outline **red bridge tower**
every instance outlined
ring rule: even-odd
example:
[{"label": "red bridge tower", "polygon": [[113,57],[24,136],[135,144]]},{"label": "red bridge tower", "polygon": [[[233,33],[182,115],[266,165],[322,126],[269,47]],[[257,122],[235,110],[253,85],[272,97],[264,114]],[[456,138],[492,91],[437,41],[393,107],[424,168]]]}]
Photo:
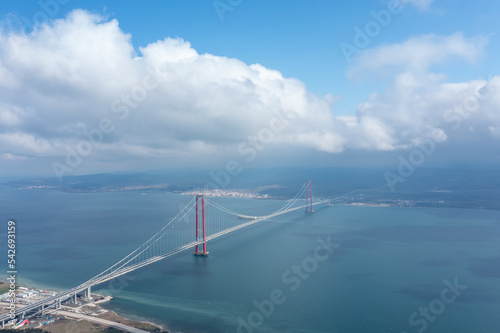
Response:
[{"label": "red bridge tower", "polygon": [[312,181],[308,181],[308,183],[306,189],[306,213],[313,213],[314,211],[313,212],[312,194]]},{"label": "red bridge tower", "polygon": [[194,253],[195,256],[207,256],[209,253],[206,248],[205,224],[205,204],[204,195],[196,195],[196,208],[195,206],[196,212],[196,241],[200,240],[199,239],[199,199],[201,196],[202,202],[202,225],[203,245],[203,249],[201,252],[199,249],[199,245],[196,245]]}]

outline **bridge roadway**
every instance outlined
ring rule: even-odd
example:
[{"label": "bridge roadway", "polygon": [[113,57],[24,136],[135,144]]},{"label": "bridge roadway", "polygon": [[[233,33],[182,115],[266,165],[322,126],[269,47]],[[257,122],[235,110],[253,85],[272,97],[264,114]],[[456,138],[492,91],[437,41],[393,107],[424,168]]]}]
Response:
[{"label": "bridge roadway", "polygon": [[[200,240],[189,243],[167,252],[159,256],[152,257],[139,263],[118,270],[104,277],[96,279],[92,279],[76,287],[60,292],[55,295],[20,308],[17,308],[15,312],[16,317],[25,315],[37,309],[54,306],[82,292],[90,287],[94,286],[145,266],[191,248],[197,245],[203,244],[203,240]],[[291,208],[268,215],[259,217],[250,221],[222,231],[206,237],[207,242],[214,239],[229,233],[243,228],[269,219],[281,215],[297,210],[305,208],[310,205],[303,205],[303,206]],[[2,326],[11,319],[8,313],[0,316],[0,322],[2,322]],[[324,200],[312,204],[313,206],[323,204],[329,202],[329,200]]]}]

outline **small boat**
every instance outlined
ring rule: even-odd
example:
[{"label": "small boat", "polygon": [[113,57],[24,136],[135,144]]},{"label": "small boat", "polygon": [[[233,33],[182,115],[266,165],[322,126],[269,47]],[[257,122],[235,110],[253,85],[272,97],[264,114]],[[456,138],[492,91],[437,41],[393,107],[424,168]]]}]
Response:
[{"label": "small boat", "polygon": [[258,218],[255,216],[254,216],[238,215],[239,220],[240,219],[255,220]]}]

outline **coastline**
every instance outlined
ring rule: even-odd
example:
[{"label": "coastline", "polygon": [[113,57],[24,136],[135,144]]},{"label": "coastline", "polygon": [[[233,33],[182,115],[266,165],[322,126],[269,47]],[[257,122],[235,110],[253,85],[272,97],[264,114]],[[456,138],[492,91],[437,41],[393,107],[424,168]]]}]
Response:
[{"label": "coastline", "polygon": [[107,312],[99,317],[105,319],[118,322],[127,324],[127,325],[146,330],[148,326],[153,328],[153,333],[155,328],[160,330],[162,332],[170,332],[164,327],[160,325],[150,321],[144,321],[134,320],[130,318],[127,318],[127,316],[122,314],[118,314],[115,310],[108,310]]},{"label": "coastline", "polygon": [[[107,312],[98,317],[105,319],[118,322],[119,323],[124,323],[127,325],[145,330],[148,330],[147,326],[153,327],[152,328],[151,332],[158,332],[169,333],[170,331],[165,327],[161,325],[148,320],[139,320],[133,319],[124,314],[119,313],[114,310],[107,310]],[[153,330],[157,328],[157,331]]]},{"label": "coastline", "polygon": [[[115,329],[120,325],[125,327],[125,332],[127,328],[135,328],[146,332],[169,333],[169,331],[161,325],[149,321],[135,320],[113,310],[102,308],[100,304],[106,303],[112,300],[113,297],[93,293],[92,295],[94,300],[84,303],[79,306],[63,306],[65,309],[58,310],[54,309],[47,313],[46,319],[42,319],[39,324],[33,326],[32,328],[40,328],[50,333],[65,333],[70,331],[73,333],[95,333],[110,329]],[[20,284],[16,284],[16,291],[23,290],[43,290],[36,287],[27,287]],[[0,280],[0,291],[6,290],[0,296],[9,290],[2,287],[9,284],[6,281]],[[4,309],[7,305],[0,301],[0,310]],[[98,321],[109,322],[110,326],[103,323],[97,323]],[[92,313],[87,312],[92,307]],[[58,292],[51,290],[51,291],[45,290],[47,292]],[[44,320],[47,324],[43,324]]]}]

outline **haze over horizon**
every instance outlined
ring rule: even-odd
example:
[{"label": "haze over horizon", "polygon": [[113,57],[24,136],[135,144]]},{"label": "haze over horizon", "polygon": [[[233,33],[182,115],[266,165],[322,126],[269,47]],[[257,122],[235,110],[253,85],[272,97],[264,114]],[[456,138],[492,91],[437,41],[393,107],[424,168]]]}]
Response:
[{"label": "haze over horizon", "polygon": [[324,1],[287,3],[283,2],[241,1],[232,6],[215,1],[194,6],[192,1],[134,5],[120,3],[104,6],[96,1],[88,1],[82,9],[79,2],[54,1],[28,4],[6,1],[0,10],[0,173],[4,177],[28,175],[61,176],[107,172],[123,172],[175,168],[225,169],[231,162],[234,167],[290,167],[358,166],[396,169],[402,158],[422,167],[467,165],[494,166],[499,164],[500,116],[500,80],[497,57],[500,41],[496,33],[498,4],[484,1],[455,4],[435,0],[368,1],[361,4],[337,4]]}]

